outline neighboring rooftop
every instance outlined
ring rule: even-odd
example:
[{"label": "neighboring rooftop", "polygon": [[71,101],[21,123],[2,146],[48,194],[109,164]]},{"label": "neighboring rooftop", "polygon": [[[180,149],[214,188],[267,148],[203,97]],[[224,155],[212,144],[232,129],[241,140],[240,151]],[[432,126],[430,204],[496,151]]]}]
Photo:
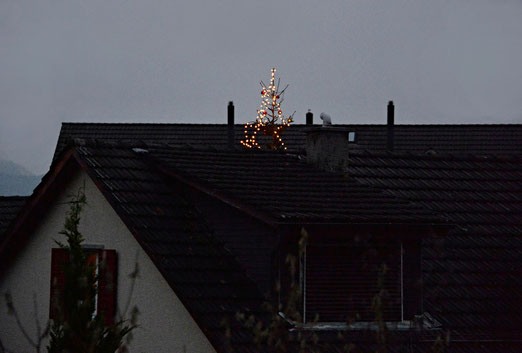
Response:
[{"label": "neighboring rooftop", "polygon": [[512,236],[522,234],[522,155],[495,156],[421,155],[393,153],[360,152],[350,154],[347,173],[362,184],[383,190],[389,195],[416,203],[418,207],[434,211],[450,221],[460,225],[463,230],[477,235]]},{"label": "neighboring rooftop", "polygon": [[12,196],[6,197],[0,196],[0,243],[2,242],[3,236],[12,220],[14,219],[25,203],[28,197],[22,196]]},{"label": "neighboring rooftop", "polygon": [[[481,125],[477,124],[427,125],[400,125],[394,125],[394,143],[396,152],[404,152],[423,153],[429,151],[441,153],[503,154],[520,154],[522,150],[522,124],[503,124]],[[172,146],[190,145],[194,147],[203,147],[212,146],[222,149],[227,147],[228,141],[228,126],[224,124],[150,124],[128,123],[63,123],[55,153],[55,157],[66,145],[69,140],[73,138],[138,141],[168,144]],[[387,125],[381,124],[336,124],[332,126],[355,132],[355,140],[360,149],[366,149],[374,151],[385,151],[387,144]],[[288,151],[294,153],[304,151],[306,132],[312,125],[293,124],[283,134]],[[235,144],[238,148],[242,147],[240,142],[244,137],[244,124],[236,124],[234,128]]]}]

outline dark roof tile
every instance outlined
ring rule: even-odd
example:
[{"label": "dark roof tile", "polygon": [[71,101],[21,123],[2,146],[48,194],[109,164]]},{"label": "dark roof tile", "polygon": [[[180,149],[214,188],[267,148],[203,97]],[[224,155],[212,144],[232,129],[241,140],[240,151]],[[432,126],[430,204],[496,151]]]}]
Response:
[{"label": "dark roof tile", "polygon": [[373,222],[438,223],[443,222],[428,211],[412,207],[406,202],[397,199],[342,174],[324,172],[302,161],[296,156],[277,153],[257,151],[220,151],[193,149],[182,149],[158,145],[149,147],[149,153],[153,158],[154,162],[162,165],[170,172],[199,182],[224,195],[271,214],[280,221],[287,222],[300,218],[302,222],[341,220],[349,222]]},{"label": "dark roof tile", "polygon": [[8,197],[0,196],[0,243],[2,242],[4,233],[6,232],[11,222],[22,208],[29,197],[17,196],[10,196]]}]

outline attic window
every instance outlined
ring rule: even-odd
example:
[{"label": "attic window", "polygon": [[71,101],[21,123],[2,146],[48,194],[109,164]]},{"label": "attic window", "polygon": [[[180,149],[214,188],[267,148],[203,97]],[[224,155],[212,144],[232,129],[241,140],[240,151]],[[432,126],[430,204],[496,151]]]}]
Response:
[{"label": "attic window", "polygon": [[[401,241],[389,240],[384,244],[359,244],[355,241],[349,242],[328,242],[324,240],[320,243],[308,244],[305,255],[304,265],[305,271],[303,280],[304,288],[304,323],[313,322],[317,317],[319,322],[345,322],[349,321],[370,322],[375,320],[375,308],[372,304],[375,297],[382,290],[384,304],[379,310],[387,322],[402,321],[402,270]],[[379,274],[384,263],[387,269],[385,275]]]},{"label": "attic window", "polygon": [[354,131],[350,131],[348,134],[348,142],[353,143],[357,142],[356,141],[356,132]]}]

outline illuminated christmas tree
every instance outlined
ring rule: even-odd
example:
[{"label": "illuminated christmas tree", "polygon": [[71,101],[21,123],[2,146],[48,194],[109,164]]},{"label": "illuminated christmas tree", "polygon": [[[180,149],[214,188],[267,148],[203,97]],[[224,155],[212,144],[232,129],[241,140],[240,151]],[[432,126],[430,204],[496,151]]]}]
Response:
[{"label": "illuminated christmas tree", "polygon": [[[260,82],[262,89],[261,93],[262,99],[260,108],[257,112],[256,121],[245,124],[245,139],[240,142],[248,148],[260,148],[264,147],[271,150],[283,149],[287,149],[282,139],[281,135],[286,128],[290,126],[295,112],[287,118],[285,118],[281,109],[281,104],[284,100],[283,95],[288,85],[280,91],[280,79],[275,84],[275,75],[276,69],[272,67],[270,84],[268,86],[262,81]],[[264,144],[260,143],[263,135],[269,137],[269,141]]]}]

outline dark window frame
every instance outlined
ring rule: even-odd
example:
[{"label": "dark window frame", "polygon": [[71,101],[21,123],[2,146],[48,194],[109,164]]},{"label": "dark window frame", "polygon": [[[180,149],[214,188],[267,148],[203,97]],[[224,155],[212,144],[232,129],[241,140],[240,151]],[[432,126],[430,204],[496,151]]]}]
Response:
[{"label": "dark window frame", "polygon": [[[396,312],[393,320],[384,320],[387,322],[405,322],[404,311],[404,277],[403,242],[400,240],[393,240],[397,242],[393,247],[385,248],[393,250],[399,258],[397,261],[398,269],[394,275],[398,276],[395,290],[396,294],[400,295],[399,309],[395,305],[394,309]],[[307,277],[307,268],[310,244],[309,243],[301,255],[300,262],[299,282],[301,287],[302,297],[302,308],[303,324],[307,324],[309,321],[313,321],[316,313],[314,311],[311,317],[307,307],[310,298],[307,297],[310,287],[317,284],[311,282]],[[336,244],[316,244],[315,247],[324,249],[325,252],[329,248],[337,249],[341,247],[348,247],[346,242]],[[371,303],[372,299],[376,292],[368,291],[370,292],[355,296],[356,301],[365,300]],[[321,319],[321,313],[319,313],[319,319],[318,323],[345,323],[347,319],[339,320],[325,320]],[[366,244],[369,246],[359,246],[354,250],[364,252],[372,252],[372,244]],[[373,276],[376,284],[378,277],[370,268],[368,275]],[[358,322],[373,322],[365,316],[366,320],[354,320]],[[395,288],[386,285],[385,289],[391,291]],[[356,285],[353,289],[358,291],[362,288]],[[361,315],[368,315],[368,311],[359,313]],[[339,307],[339,312],[346,309]],[[356,271],[368,270],[358,268]],[[327,315],[323,312],[323,316],[332,317]],[[379,256],[384,259],[383,253]],[[327,300],[323,295],[322,300]],[[335,288],[335,284],[330,284]],[[385,255],[390,257],[390,254]],[[342,286],[346,286],[344,283]]]}]

